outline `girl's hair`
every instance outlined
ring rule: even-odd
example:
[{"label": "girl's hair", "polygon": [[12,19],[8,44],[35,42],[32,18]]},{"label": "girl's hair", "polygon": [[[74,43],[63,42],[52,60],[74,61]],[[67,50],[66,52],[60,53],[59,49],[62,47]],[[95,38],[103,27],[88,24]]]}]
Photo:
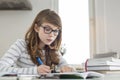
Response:
[{"label": "girl's hair", "polygon": [[[58,64],[59,62],[59,58],[58,51],[61,43],[61,39],[62,33],[61,35],[62,31],[62,27],[61,20],[58,14],[53,11],[50,10],[50,9],[46,9],[44,10],[39,13],[38,14],[34,20],[31,26],[27,32],[25,36],[25,40],[27,44],[27,47],[28,53],[30,56],[33,62],[34,63],[38,65],[37,61],[36,60],[36,56],[39,56],[46,65],[51,66],[53,64]],[[45,47],[45,55],[42,54],[42,50],[38,47],[39,45],[40,43],[41,45],[41,40],[39,38],[38,34],[34,29],[36,23],[39,27],[40,26],[45,22],[50,23],[53,25],[54,25],[58,27],[60,31],[55,40],[52,44],[48,46],[47,44]],[[46,60],[44,60],[44,59],[46,55]]]}]

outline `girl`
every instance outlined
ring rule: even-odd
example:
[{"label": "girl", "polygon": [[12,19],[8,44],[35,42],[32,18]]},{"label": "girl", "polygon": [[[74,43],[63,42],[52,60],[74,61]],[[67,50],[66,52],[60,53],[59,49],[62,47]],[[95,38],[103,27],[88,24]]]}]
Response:
[{"label": "girl", "polygon": [[[3,71],[8,72],[12,72],[26,74],[37,74],[50,73],[52,68],[56,65],[59,67],[61,73],[62,72],[69,72],[73,71],[73,68],[69,67],[66,62],[62,57],[59,51],[60,46],[61,42],[62,30],[62,26],[60,18],[58,14],[53,11],[50,10],[50,9],[46,9],[42,11],[37,15],[28,31],[25,36],[25,40],[21,39],[19,39],[15,42],[1,59],[0,62],[0,72]],[[40,59],[42,63],[41,64],[39,63]]]}]

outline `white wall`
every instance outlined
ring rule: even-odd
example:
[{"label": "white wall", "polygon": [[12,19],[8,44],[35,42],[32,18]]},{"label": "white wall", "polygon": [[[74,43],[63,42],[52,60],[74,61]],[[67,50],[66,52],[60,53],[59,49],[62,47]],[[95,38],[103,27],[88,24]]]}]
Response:
[{"label": "white wall", "polygon": [[95,2],[95,9],[92,11],[96,11],[94,13],[95,18],[94,16],[95,22],[95,28],[94,28],[96,32],[94,33],[96,34],[95,36],[96,40],[95,38],[96,43],[95,41],[96,51],[95,49],[96,53],[108,52],[111,51],[115,51],[119,53],[120,53],[120,35],[119,37],[120,33],[120,0],[91,0]]},{"label": "white wall", "polygon": [[14,43],[17,39],[22,38],[24,38],[24,36],[26,32],[31,25],[33,20],[38,12],[42,10],[42,9],[49,8],[53,9],[57,11],[57,7],[53,7],[56,6],[56,0],[30,0],[30,1],[32,5],[33,9],[29,11],[25,10],[27,11],[22,10],[24,11],[21,10],[17,11],[15,10],[11,11],[13,10],[0,11],[0,56],[2,56],[8,49],[10,45]]}]

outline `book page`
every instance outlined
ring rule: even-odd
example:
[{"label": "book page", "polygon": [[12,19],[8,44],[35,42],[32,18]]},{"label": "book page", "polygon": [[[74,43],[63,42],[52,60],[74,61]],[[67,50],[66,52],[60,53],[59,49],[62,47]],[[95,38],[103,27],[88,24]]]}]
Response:
[{"label": "book page", "polygon": [[91,78],[90,77],[92,78],[97,77],[103,77],[104,75],[100,73],[96,72],[88,71],[90,72],[83,72],[79,73],[77,72],[73,72],[59,73],[51,73],[46,75],[49,76],[60,76],[61,77],[62,75],[62,78],[67,78],[65,79],[70,78],[68,79],[72,78],[76,78],[74,79],[78,78],[77,79],[81,78],[86,79],[87,77]]},{"label": "book page", "polygon": [[104,77],[104,74],[98,73],[99,72],[87,71],[89,72],[85,72],[87,73],[87,77]]}]

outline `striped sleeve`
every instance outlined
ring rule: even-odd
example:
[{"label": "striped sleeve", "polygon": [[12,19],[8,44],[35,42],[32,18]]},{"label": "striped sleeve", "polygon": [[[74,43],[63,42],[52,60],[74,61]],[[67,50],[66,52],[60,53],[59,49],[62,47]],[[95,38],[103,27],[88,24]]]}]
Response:
[{"label": "striped sleeve", "polygon": [[15,63],[21,55],[22,54],[22,50],[19,46],[18,48],[18,44],[20,47],[21,45],[19,45],[19,43],[18,39],[13,45],[11,45],[7,52],[6,52],[0,60],[0,64],[8,66],[13,66],[14,63],[15,65]]},{"label": "striped sleeve", "polygon": [[12,72],[26,74],[38,74],[37,71],[37,66],[22,67],[21,68],[19,67],[14,66],[16,63],[21,57],[23,55],[25,55],[25,53],[23,54],[23,51],[25,51],[25,41],[19,39],[19,40],[16,41],[8,50],[3,56],[0,60],[0,72]]},{"label": "striped sleeve", "polygon": [[0,66],[0,72],[7,72],[21,74],[30,74],[37,75],[38,74],[37,70],[37,66],[33,67],[25,68],[20,68],[7,66],[1,66],[1,63]]}]

